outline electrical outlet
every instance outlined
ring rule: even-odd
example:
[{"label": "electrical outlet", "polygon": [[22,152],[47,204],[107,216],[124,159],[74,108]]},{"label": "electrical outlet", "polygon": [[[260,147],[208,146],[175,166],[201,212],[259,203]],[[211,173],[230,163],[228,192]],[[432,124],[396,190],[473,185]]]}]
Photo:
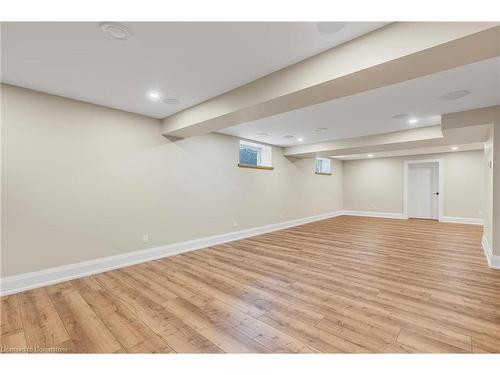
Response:
[{"label": "electrical outlet", "polygon": [[144,243],[148,243],[149,241],[149,234],[145,233],[147,234],[143,234],[142,237],[142,242]]},{"label": "electrical outlet", "polygon": [[481,210],[478,211],[479,215],[483,216],[481,215],[483,215],[483,211]]},{"label": "electrical outlet", "polygon": [[374,205],[372,206],[375,211],[377,208],[377,207],[378,206]]},{"label": "electrical outlet", "polygon": [[237,227],[238,225],[238,223],[235,219],[233,222],[233,227]]},{"label": "electrical outlet", "polygon": [[284,218],[284,214],[282,213],[280,213],[279,216],[280,218]]}]

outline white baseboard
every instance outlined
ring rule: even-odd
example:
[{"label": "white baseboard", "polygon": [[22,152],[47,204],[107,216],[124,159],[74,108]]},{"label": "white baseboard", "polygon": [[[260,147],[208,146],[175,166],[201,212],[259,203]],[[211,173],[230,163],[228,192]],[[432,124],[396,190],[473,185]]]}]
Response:
[{"label": "white baseboard", "polygon": [[385,218],[398,219],[407,219],[407,217],[405,217],[403,213],[380,212],[370,211],[361,211],[343,210],[342,213],[344,215],[356,216],[371,217]]},{"label": "white baseboard", "polygon": [[342,211],[336,211],[273,224],[193,240],[137,251],[62,266],[6,277],[0,279],[0,295],[3,296],[78,278],[161,258],[241,239],[321,220],[342,215]]},{"label": "white baseboard", "polygon": [[492,254],[492,250],[487,240],[486,236],[483,235],[482,240],[482,245],[489,267],[495,269],[500,269],[500,256]]},{"label": "white baseboard", "polygon": [[[373,217],[397,219],[407,219],[402,213],[396,213],[341,210],[268,225],[259,227],[212,236],[178,243],[106,257],[23,274],[0,278],[0,295],[3,296],[74,279],[111,270],[187,252],[224,243],[284,229],[312,222],[344,215]],[[491,268],[500,268],[500,256],[494,256],[485,238],[483,236],[483,248]],[[470,224],[472,222],[456,221],[449,222],[461,222]],[[451,218],[455,219],[465,219],[463,218]]]},{"label": "white baseboard", "polygon": [[441,222],[454,223],[466,224],[479,225],[483,225],[484,221],[482,218],[476,218],[458,217],[442,216],[439,221]]},{"label": "white baseboard", "polygon": [[[409,219],[402,213],[381,212],[369,211],[361,211],[343,210],[341,214],[345,215],[371,217],[389,218],[396,219]],[[483,225],[483,218],[452,217],[448,216],[444,216],[439,219],[440,222],[455,223],[468,224],[479,225]]]}]

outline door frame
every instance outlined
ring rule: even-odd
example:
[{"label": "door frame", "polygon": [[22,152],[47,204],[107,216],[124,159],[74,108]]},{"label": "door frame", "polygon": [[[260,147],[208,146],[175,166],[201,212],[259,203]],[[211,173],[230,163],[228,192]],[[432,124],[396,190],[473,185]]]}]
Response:
[{"label": "door frame", "polygon": [[429,159],[407,160],[404,161],[404,186],[403,209],[403,214],[404,218],[408,219],[408,181],[409,175],[408,171],[411,164],[429,163],[438,163],[439,194],[438,201],[438,221],[442,221],[444,209],[443,205],[444,199],[444,159],[440,158],[441,159]]}]

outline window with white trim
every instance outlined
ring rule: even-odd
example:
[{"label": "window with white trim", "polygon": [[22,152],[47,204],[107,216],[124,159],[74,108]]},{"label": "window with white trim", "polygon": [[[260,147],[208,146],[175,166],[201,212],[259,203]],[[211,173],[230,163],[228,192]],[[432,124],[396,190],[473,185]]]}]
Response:
[{"label": "window with white trim", "polygon": [[316,158],[316,174],[323,174],[328,175],[332,174],[331,169],[331,159],[325,158]]},{"label": "window with white trim", "polygon": [[257,168],[272,169],[272,147],[267,145],[240,140],[239,155],[239,167],[252,167]]}]

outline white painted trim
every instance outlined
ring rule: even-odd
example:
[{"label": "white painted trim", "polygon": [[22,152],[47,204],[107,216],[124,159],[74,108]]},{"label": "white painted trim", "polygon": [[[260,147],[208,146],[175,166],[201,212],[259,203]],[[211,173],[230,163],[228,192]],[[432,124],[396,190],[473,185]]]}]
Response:
[{"label": "white painted trim", "polygon": [[440,220],[440,222],[455,223],[466,224],[479,225],[483,225],[484,221],[482,218],[477,218],[457,217],[443,216]]},{"label": "white painted trim", "polygon": [[[278,223],[192,240],[138,251],[61,266],[23,274],[0,278],[0,295],[3,296],[74,279],[111,270],[183,253],[207,247],[288,228],[308,223],[344,215],[398,219],[407,219],[402,213],[341,210]],[[500,268],[500,256],[493,256],[484,236],[483,239],[483,248],[491,268]],[[464,218],[451,218],[458,219],[477,220]]]},{"label": "white painted trim", "polygon": [[341,215],[343,211],[336,211],[283,222],[203,238],[142,250],[72,264],[6,277],[0,279],[0,295],[3,296],[78,278],[161,258],[241,239],[321,220],[327,219]]},{"label": "white painted trim", "polygon": [[[369,211],[356,211],[345,210],[341,211],[343,215],[370,217],[388,218],[397,219],[409,219],[402,213],[381,212]],[[477,225],[483,225],[483,218],[478,218],[456,217],[443,216],[439,222],[455,223]]]},{"label": "white painted trim", "polygon": [[439,206],[438,219],[440,222],[444,216],[444,159],[430,159],[404,160],[404,182],[403,205],[403,216],[408,219],[408,168],[410,164],[429,163],[438,162],[439,186],[439,197],[438,201]]},{"label": "white painted trim", "polygon": [[486,236],[483,235],[482,240],[482,247],[486,257],[489,267],[495,269],[500,269],[500,256],[492,254],[492,250],[487,240]]},{"label": "white painted trim", "polygon": [[382,212],[368,211],[359,211],[343,210],[342,213],[344,215],[356,216],[371,217],[385,218],[398,219],[408,219],[401,213]]}]

